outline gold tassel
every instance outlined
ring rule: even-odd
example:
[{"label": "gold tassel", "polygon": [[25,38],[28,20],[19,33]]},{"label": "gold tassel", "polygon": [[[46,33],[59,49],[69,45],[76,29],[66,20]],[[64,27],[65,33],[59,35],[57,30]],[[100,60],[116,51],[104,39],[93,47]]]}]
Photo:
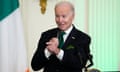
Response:
[{"label": "gold tassel", "polygon": [[44,14],[45,14],[47,4],[47,0],[40,0],[41,13]]}]

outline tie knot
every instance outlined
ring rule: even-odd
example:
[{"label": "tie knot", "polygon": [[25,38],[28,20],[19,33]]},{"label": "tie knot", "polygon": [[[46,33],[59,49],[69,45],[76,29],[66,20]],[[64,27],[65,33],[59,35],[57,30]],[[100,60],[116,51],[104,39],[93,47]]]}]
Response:
[{"label": "tie knot", "polygon": [[66,32],[62,31],[60,32],[60,36],[62,36],[66,34],[64,33]]}]

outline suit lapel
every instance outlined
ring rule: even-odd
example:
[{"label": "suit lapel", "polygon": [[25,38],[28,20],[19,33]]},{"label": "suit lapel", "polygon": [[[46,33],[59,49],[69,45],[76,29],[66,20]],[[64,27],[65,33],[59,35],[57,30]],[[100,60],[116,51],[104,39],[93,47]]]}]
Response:
[{"label": "suit lapel", "polygon": [[74,26],[73,28],[66,40],[63,46],[63,49],[65,49],[68,45],[72,43],[75,38],[75,36],[76,30]]}]

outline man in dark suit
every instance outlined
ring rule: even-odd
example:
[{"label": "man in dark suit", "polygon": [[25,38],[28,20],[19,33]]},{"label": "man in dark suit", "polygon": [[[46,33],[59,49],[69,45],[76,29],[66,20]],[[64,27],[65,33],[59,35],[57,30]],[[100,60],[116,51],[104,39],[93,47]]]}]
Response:
[{"label": "man in dark suit", "polygon": [[[74,6],[69,2],[63,1],[65,2],[61,2],[57,4],[56,3],[55,10],[55,18],[58,28],[55,28],[42,33],[41,37],[39,41],[38,47],[32,59],[31,65],[33,70],[35,70],[36,71],[42,69],[40,68],[44,68],[44,72],[82,72],[82,68],[85,67],[88,57],[88,56],[90,52],[89,46],[90,42],[90,37],[86,34],[76,29],[72,23],[72,22],[74,18]],[[61,32],[65,32],[64,36],[63,34],[63,39],[64,43],[60,48],[59,44],[60,46],[60,39],[58,39],[60,35]]]}]

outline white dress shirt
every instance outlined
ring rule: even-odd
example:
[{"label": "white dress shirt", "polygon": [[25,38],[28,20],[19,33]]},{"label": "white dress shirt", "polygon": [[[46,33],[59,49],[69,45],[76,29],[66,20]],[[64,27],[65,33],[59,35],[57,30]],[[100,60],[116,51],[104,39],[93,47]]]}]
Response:
[{"label": "white dress shirt", "polygon": [[[64,31],[65,33],[64,37],[63,35],[64,41],[65,42],[68,36],[73,28],[73,26],[72,24],[70,28],[69,28],[65,31]],[[55,56],[60,60],[62,60],[64,55],[64,52],[61,48],[60,51],[58,54],[58,55]],[[46,58],[50,59],[49,58],[50,54],[51,56],[51,51],[50,53],[46,47],[44,51]]]}]

